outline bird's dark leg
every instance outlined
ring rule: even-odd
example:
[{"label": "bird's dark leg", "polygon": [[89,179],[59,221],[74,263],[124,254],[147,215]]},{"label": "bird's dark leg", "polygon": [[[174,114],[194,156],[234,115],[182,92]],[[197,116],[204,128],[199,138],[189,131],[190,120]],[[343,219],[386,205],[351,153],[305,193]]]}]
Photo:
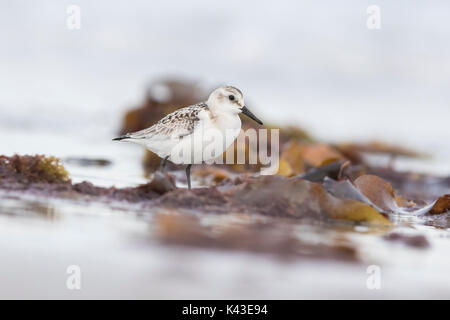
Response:
[{"label": "bird's dark leg", "polygon": [[188,189],[191,189],[190,171],[192,164],[188,164],[186,168],[186,175],[187,179]]},{"label": "bird's dark leg", "polygon": [[162,172],[164,172],[164,169],[166,165],[167,161],[167,159],[170,157],[168,156],[165,157],[161,160],[159,170]]}]

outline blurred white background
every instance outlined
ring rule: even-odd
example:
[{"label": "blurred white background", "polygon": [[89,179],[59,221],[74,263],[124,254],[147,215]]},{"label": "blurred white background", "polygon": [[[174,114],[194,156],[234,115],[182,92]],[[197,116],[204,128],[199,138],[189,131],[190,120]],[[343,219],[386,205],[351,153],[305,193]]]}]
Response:
[{"label": "blurred white background", "polygon": [[[108,137],[116,133],[121,117],[126,109],[141,102],[149,81],[162,76],[181,76],[201,81],[208,86],[224,83],[235,85],[243,90],[255,113],[267,122],[292,123],[309,129],[313,135],[328,140],[357,140],[380,139],[404,144],[450,159],[448,120],[450,116],[450,44],[448,40],[450,25],[450,3],[444,0],[415,2],[407,1],[253,1],[122,1],[90,0],[2,1],[0,13],[0,126],[7,132],[41,129],[52,135],[75,130],[82,140]],[[40,139],[34,143],[0,142],[4,152],[35,152],[49,146]],[[366,8],[373,3],[381,8],[381,30],[368,30]],[[81,30],[69,30],[66,25],[68,6],[73,4],[81,7]],[[439,170],[450,174],[450,168],[441,161]]]}]

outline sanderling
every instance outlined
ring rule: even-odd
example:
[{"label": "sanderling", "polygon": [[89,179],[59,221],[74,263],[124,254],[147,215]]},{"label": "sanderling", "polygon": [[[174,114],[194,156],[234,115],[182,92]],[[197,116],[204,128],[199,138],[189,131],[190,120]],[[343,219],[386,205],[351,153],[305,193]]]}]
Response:
[{"label": "sanderling", "polygon": [[[159,169],[163,170],[167,160],[177,164],[187,164],[186,173],[188,188],[191,189],[190,170],[192,164],[206,161],[219,157],[232,144],[239,134],[241,127],[241,121],[238,114],[243,113],[258,123],[262,125],[261,121],[245,107],[242,91],[232,86],[223,86],[213,91],[206,102],[201,102],[197,104],[179,109],[163,118],[149,128],[136,132],[126,134],[113,140],[121,140],[128,141],[143,145],[163,159]],[[180,150],[185,152],[180,157]],[[214,152],[204,152],[208,149]]]}]

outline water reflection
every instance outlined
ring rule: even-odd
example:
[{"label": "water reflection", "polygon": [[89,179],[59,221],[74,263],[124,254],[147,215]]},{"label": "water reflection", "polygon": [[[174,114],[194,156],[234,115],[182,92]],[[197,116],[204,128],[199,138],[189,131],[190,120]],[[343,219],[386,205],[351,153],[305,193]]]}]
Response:
[{"label": "water reflection", "polygon": [[[137,207],[131,208],[111,203],[97,204],[67,200],[34,199],[2,194],[0,205],[0,253],[2,260],[0,267],[0,297],[71,297],[64,287],[66,265],[79,264],[86,281],[80,297],[138,297],[147,298],[202,297],[201,292],[215,292],[214,297],[255,297],[255,287],[262,287],[258,297],[314,297],[310,288],[318,286],[332,296],[364,297],[369,294],[365,288],[365,265],[377,263],[383,267],[387,281],[396,281],[399,286],[413,279],[422,292],[440,295],[440,288],[448,284],[447,270],[450,262],[445,253],[449,248],[448,239],[442,238],[436,230],[428,227],[416,228],[425,234],[431,243],[431,248],[421,251],[384,240],[379,236],[389,230],[374,229],[370,225],[358,223],[310,223],[245,214],[211,215],[194,212],[179,212]],[[426,255],[433,273],[441,279],[439,286],[430,288],[428,282],[422,282],[409,272],[411,265],[419,266]],[[47,286],[42,287],[29,279],[27,268],[31,268]],[[249,272],[253,280],[242,286],[241,281]],[[383,291],[386,297],[397,294],[396,288]],[[393,278],[398,272],[404,272],[400,282]],[[405,225],[392,230],[405,231]],[[337,279],[344,281],[345,291],[342,285]],[[328,283],[317,282],[319,278]]]},{"label": "water reflection", "polygon": [[42,218],[50,221],[55,220],[59,218],[54,206],[48,203],[38,201],[26,200],[14,198],[2,197],[0,207],[0,215],[6,215],[12,217]]}]

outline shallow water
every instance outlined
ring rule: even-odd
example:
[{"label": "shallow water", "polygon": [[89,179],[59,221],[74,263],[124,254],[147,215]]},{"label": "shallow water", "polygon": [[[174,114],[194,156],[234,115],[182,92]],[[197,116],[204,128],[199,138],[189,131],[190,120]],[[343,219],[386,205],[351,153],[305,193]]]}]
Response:
[{"label": "shallow water", "polygon": [[[296,237],[310,243],[323,243],[338,236],[357,249],[360,262],[341,262],[331,259],[317,259],[301,257],[286,260],[270,254],[175,245],[162,242],[158,235],[154,211],[122,203],[90,204],[58,199],[44,199],[31,196],[0,192],[0,250],[2,262],[0,266],[1,298],[294,298],[448,298],[450,281],[448,274],[450,241],[448,231],[417,225],[416,219],[411,217],[398,217],[398,231],[425,234],[431,244],[430,248],[417,249],[383,240],[378,236],[381,231],[361,225],[356,227],[350,225],[333,228],[290,222],[294,227]],[[222,227],[228,224],[248,224],[265,218],[259,216],[224,215],[207,215],[199,214],[201,225]],[[366,285],[368,265],[378,265],[381,269],[381,290],[369,290]],[[81,290],[68,290],[66,268],[71,265],[78,265],[81,269]]]}]

